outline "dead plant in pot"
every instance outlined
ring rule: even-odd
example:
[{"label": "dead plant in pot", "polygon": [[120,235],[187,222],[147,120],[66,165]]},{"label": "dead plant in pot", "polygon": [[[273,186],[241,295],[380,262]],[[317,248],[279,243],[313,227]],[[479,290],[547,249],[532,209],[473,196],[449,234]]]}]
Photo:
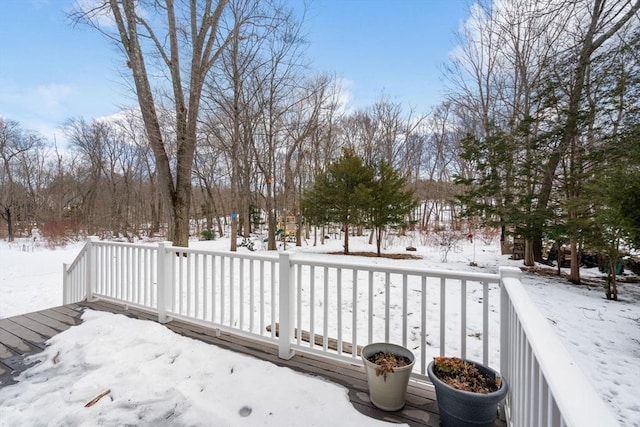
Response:
[{"label": "dead plant in pot", "polygon": [[474,426],[494,426],[497,414],[497,406],[504,398],[508,390],[507,384],[496,371],[479,363],[454,357],[437,357],[428,365],[428,375],[435,387],[442,425],[459,427]]},{"label": "dead plant in pot", "polygon": [[376,365],[375,372],[376,376],[383,376],[384,381],[386,381],[388,373],[394,373],[396,368],[407,366],[413,362],[408,357],[384,351],[380,351],[367,358],[368,360]]},{"label": "dead plant in pot", "polygon": [[367,376],[369,388],[369,396],[374,406],[387,411],[398,411],[405,405],[405,398],[410,376],[415,362],[415,358],[412,352],[404,347],[389,343],[373,343],[363,347],[361,355]]}]

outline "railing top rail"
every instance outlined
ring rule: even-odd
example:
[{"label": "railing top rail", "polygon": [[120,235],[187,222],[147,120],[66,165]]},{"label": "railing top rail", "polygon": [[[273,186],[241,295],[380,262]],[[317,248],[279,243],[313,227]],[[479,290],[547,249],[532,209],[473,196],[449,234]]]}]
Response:
[{"label": "railing top rail", "polygon": [[321,259],[315,259],[306,254],[302,255],[296,253],[291,259],[292,264],[309,265],[319,267],[353,269],[376,272],[387,272],[393,274],[403,274],[412,276],[444,277],[456,280],[460,280],[475,281],[493,283],[499,283],[500,278],[499,274],[458,271],[415,267],[399,266],[388,266],[377,264],[363,264],[356,262],[340,261]]},{"label": "railing top rail", "polygon": [[[355,269],[363,271],[380,272],[395,274],[403,274],[413,276],[444,277],[455,280],[462,280],[492,283],[498,283],[500,279],[499,274],[470,272],[423,268],[401,266],[369,265],[355,262],[321,259],[315,258],[309,254],[292,253],[291,264],[297,264],[331,268]],[[279,252],[261,253],[252,253],[209,250],[204,249],[166,245],[165,251],[175,251],[188,254],[205,254],[209,255],[272,262],[278,259]],[[104,246],[109,245],[113,246],[147,248],[157,248],[157,244],[134,244],[123,242],[95,241],[92,243]]]},{"label": "railing top rail", "polygon": [[174,251],[189,254],[203,254],[231,258],[238,258],[262,261],[271,261],[269,262],[277,261],[278,257],[278,253],[270,253],[266,254],[262,253],[256,253],[221,251],[175,246],[165,246],[165,251]]},{"label": "railing top rail", "polygon": [[69,271],[73,270],[77,264],[81,261],[86,254],[87,252],[87,247],[88,246],[84,245],[74,259],[70,264],[67,264],[66,270]]},{"label": "railing top rail", "polygon": [[526,292],[520,280],[514,277],[503,277],[503,285],[516,312],[532,349],[537,359],[558,407],[567,426],[583,426],[587,425],[610,426],[620,426],[586,377],[584,373],[576,364],[556,334]]},{"label": "railing top rail", "polygon": [[98,246],[107,246],[126,247],[131,248],[152,249],[157,249],[157,243],[134,243],[124,242],[104,241],[95,239],[97,240],[91,240],[91,244]]}]

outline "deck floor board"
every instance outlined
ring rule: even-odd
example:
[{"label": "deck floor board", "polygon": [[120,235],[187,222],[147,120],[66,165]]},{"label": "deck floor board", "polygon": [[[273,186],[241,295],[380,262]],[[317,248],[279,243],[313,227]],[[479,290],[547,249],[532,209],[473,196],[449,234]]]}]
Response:
[{"label": "deck floor board", "polygon": [[4,322],[0,323],[0,343],[16,352],[16,353],[21,354],[26,353],[30,351],[30,347],[19,337],[11,333],[3,328]]},{"label": "deck floor board", "polygon": [[[348,389],[348,395],[355,409],[370,417],[395,423],[405,423],[412,427],[417,426],[439,427],[439,416],[433,388],[430,384],[414,381],[410,382],[405,408],[396,412],[386,412],[378,409],[369,401],[366,377],[363,366],[355,361],[330,360],[313,353],[299,351],[289,360],[279,359],[277,345],[272,342],[234,335],[220,330],[175,319],[164,325],[169,329],[181,335],[236,352],[241,353],[304,373],[320,377],[341,385]],[[44,349],[46,340],[56,334],[82,322],[81,317],[83,310],[88,309],[111,312],[142,320],[157,321],[157,315],[106,301],[94,301],[67,305],[0,320],[0,388],[14,383],[17,375],[29,367],[25,360],[26,355],[38,353]],[[497,426],[504,425],[498,422]]]},{"label": "deck floor board", "polygon": [[44,324],[29,317],[24,315],[13,317],[11,320],[16,323],[30,331],[35,333],[46,339],[48,339],[58,334],[60,331],[50,327],[46,323]]},{"label": "deck floor board", "polygon": [[80,320],[75,317],[60,313],[52,309],[48,309],[37,312],[39,314],[69,326],[73,326],[79,324]]},{"label": "deck floor board", "polygon": [[29,313],[24,315],[25,317],[41,324],[49,327],[57,331],[57,332],[61,332],[67,329],[73,325],[65,323],[59,321],[52,317],[50,317],[40,312],[35,312],[33,313]]},{"label": "deck floor board", "polygon": [[20,321],[19,316],[13,318],[0,320],[0,328],[12,334],[20,339],[31,343],[37,346],[42,346],[44,349],[44,343],[47,338],[18,323]]}]

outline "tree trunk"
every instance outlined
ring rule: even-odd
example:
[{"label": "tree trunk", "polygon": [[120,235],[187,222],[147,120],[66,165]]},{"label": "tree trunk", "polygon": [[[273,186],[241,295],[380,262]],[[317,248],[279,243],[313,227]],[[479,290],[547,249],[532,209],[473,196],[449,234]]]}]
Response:
[{"label": "tree trunk", "polygon": [[233,213],[232,215],[231,222],[231,232],[230,251],[237,251],[237,242],[238,228],[238,224],[237,213]]},{"label": "tree trunk", "polygon": [[581,284],[580,273],[580,266],[578,246],[576,238],[572,235],[570,238],[570,247],[571,251],[570,260],[570,274],[569,281],[575,284],[579,285]]},{"label": "tree trunk", "polygon": [[607,270],[607,280],[605,289],[606,295],[607,300],[611,300],[618,301],[617,285],[617,281],[616,268],[618,260],[617,257],[617,250],[615,254],[610,251],[608,255]]},{"label": "tree trunk", "polygon": [[342,227],[344,232],[344,254],[349,254],[349,238],[348,227],[348,223],[343,223]]},{"label": "tree trunk", "polygon": [[296,220],[296,236],[295,234],[296,242],[296,246],[301,247],[302,245],[302,216],[299,210],[300,209],[298,209],[295,216]]},{"label": "tree trunk", "polygon": [[501,254],[503,255],[507,254],[509,252],[508,247],[507,240],[506,227],[502,221],[501,220],[502,225],[501,226],[500,242]]},{"label": "tree trunk", "polygon": [[172,208],[172,223],[170,223],[169,232],[170,237],[169,237],[175,246],[179,246],[188,247],[188,243],[190,232],[189,222],[190,214],[191,185],[184,189],[180,194],[176,196]]},{"label": "tree trunk", "polygon": [[9,243],[14,241],[13,221],[12,217],[11,208],[7,207],[5,209],[5,216],[7,224],[8,238]]},{"label": "tree trunk", "polygon": [[216,213],[216,220],[218,231],[218,235],[221,237],[225,236],[224,235],[224,230],[220,216],[219,217]]},{"label": "tree trunk", "polygon": [[274,210],[274,201],[272,195],[272,182],[270,176],[267,179],[267,193],[266,202],[268,234],[268,250],[276,250],[276,229],[277,225]]},{"label": "tree trunk", "polygon": [[548,262],[544,259],[542,251],[543,248],[542,243],[542,234],[539,230],[534,232],[534,236],[532,238],[533,256],[535,261],[542,263]]},{"label": "tree trunk", "polygon": [[532,267],[535,265],[533,247],[533,242],[531,238],[527,238],[526,240],[525,238],[525,244],[524,265],[527,266]]}]

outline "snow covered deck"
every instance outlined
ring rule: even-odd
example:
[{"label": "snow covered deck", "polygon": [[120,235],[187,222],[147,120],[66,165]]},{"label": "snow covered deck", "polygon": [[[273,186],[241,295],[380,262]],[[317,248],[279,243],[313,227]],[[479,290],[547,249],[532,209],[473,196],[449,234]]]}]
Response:
[{"label": "snow covered deck", "polygon": [[[65,304],[101,300],[149,313],[147,317],[202,340],[269,360],[276,364],[323,376],[346,386],[356,407],[378,417],[389,419],[389,415],[375,410],[366,400],[366,383],[357,348],[371,342],[394,342],[410,348],[416,357],[408,405],[396,421],[411,421],[415,425],[438,425],[436,406],[430,399],[426,367],[432,356],[447,355],[472,359],[496,368],[510,385],[509,393],[502,406],[508,425],[609,426],[618,425],[606,404],[597,394],[524,290],[519,268],[501,266],[498,273],[434,269],[363,258],[340,260],[319,254],[265,253],[235,253],[194,248],[174,247],[169,241],[155,244],[132,244],[102,241],[90,238],[74,261],[63,268],[63,300]],[[305,341],[296,330],[308,331],[309,340]]]},{"label": "snow covered deck", "polygon": [[0,319],[0,388],[15,383],[14,378],[31,365],[25,363],[24,358],[29,355],[38,353],[44,349],[48,339],[73,326],[81,323],[79,317],[83,308],[76,304],[58,307],[8,318]]},{"label": "snow covered deck", "polygon": [[[361,365],[320,357],[307,353],[298,353],[288,360],[279,358],[277,345],[239,336],[177,320],[164,325],[177,333],[210,344],[248,355],[302,372],[322,377],[345,387],[349,390],[349,397],[354,407],[362,413],[373,418],[392,422],[405,423],[411,426],[439,426],[439,417],[432,386],[418,381],[411,381],[405,408],[397,412],[385,412],[377,409],[369,402],[365,372]],[[74,325],[81,323],[80,316],[85,308],[122,314],[142,320],[157,321],[157,315],[143,311],[104,301],[76,303],[0,320],[0,388],[12,384],[17,375],[29,367],[23,360],[28,355],[38,353],[43,350],[48,339]]]}]

